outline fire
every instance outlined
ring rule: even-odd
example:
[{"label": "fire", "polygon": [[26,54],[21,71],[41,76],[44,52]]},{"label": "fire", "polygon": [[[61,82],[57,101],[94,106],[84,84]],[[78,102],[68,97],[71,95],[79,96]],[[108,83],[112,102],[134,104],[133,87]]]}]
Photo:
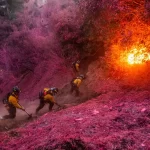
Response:
[{"label": "fire", "polygon": [[141,64],[145,62],[150,61],[150,53],[148,53],[146,47],[142,47],[142,48],[137,49],[139,48],[133,48],[127,55],[127,60],[128,64]]}]

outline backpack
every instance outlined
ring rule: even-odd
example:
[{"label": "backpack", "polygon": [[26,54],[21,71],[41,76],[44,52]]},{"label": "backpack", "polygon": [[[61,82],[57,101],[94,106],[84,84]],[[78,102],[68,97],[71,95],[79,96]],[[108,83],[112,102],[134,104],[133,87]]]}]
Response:
[{"label": "backpack", "polygon": [[39,99],[40,99],[44,98],[44,94],[43,91],[40,91],[39,94]]},{"label": "backpack", "polygon": [[10,95],[12,95],[12,93],[10,91],[3,99],[3,101],[2,99],[3,104],[9,104],[8,100]]}]

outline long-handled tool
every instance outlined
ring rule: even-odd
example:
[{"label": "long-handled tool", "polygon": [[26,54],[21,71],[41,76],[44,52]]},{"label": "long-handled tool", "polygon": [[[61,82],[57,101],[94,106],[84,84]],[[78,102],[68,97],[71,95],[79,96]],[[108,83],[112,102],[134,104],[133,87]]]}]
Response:
[{"label": "long-handled tool", "polygon": [[57,103],[54,103],[59,107],[63,107]]},{"label": "long-handled tool", "polygon": [[32,114],[30,114],[25,110],[24,110],[29,117],[27,118],[30,119],[32,118]]},{"label": "long-handled tool", "polygon": [[[31,119],[32,118],[32,114],[30,114],[24,109],[23,109],[24,113],[25,111],[28,116],[29,116],[28,119]],[[18,103],[22,108],[23,108],[20,104]]]},{"label": "long-handled tool", "polygon": [[58,107],[59,110],[66,108],[65,106],[60,105],[57,103],[55,103]]}]

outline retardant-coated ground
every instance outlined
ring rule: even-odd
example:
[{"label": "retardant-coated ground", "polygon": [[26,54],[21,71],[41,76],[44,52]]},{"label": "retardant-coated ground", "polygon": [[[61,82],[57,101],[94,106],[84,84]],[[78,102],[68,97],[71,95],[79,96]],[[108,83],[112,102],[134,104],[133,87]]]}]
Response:
[{"label": "retardant-coated ground", "polygon": [[146,90],[121,90],[116,92],[112,91],[102,94],[92,99],[77,106],[74,106],[55,112],[46,113],[42,116],[30,123],[22,125],[20,128],[11,130],[7,132],[2,132],[0,138],[0,149],[4,150],[6,149],[10,149],[14,150],[18,149],[22,150],[29,149],[49,149],[54,150],[58,149],[73,150],[85,149],[94,150],[100,149],[101,150],[121,150],[130,149],[147,150],[149,149],[150,141],[149,142],[150,137],[149,133],[150,129],[150,105],[149,107],[150,92]]}]

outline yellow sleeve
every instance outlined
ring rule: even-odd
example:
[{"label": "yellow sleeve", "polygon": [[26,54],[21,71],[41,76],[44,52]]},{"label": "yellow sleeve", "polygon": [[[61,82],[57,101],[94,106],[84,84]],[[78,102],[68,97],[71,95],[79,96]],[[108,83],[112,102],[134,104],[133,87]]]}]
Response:
[{"label": "yellow sleeve", "polygon": [[77,85],[77,81],[78,82],[76,78],[73,82],[76,86]]},{"label": "yellow sleeve", "polygon": [[79,64],[76,63],[75,66],[77,71],[79,72]]},{"label": "yellow sleeve", "polygon": [[50,101],[54,103],[55,103],[54,97],[52,95],[48,94],[45,96],[44,97],[45,102],[46,101]]},{"label": "yellow sleeve", "polygon": [[73,83],[78,87],[80,86],[81,82],[81,80],[79,79],[75,79]]},{"label": "yellow sleeve", "polygon": [[17,108],[22,109],[22,107],[18,102],[18,101],[15,97],[11,95],[9,98],[9,103],[16,107]]},{"label": "yellow sleeve", "polygon": [[79,78],[77,82],[77,86],[78,88],[81,84],[81,80]]}]

